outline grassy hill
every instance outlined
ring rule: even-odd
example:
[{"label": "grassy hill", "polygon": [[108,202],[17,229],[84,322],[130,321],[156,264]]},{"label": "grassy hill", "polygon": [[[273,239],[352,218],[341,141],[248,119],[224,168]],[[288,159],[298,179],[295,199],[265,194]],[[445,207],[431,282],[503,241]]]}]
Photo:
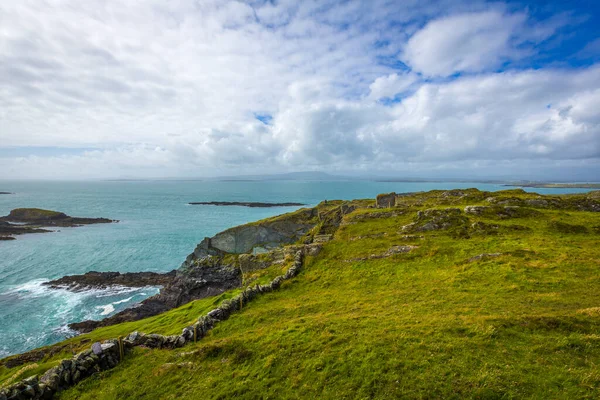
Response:
[{"label": "grassy hill", "polygon": [[[118,367],[95,375],[57,396],[61,399],[128,399],[329,398],[333,399],[446,398],[599,398],[600,389],[600,213],[590,211],[598,201],[598,192],[585,195],[541,196],[514,190],[494,193],[467,190],[427,192],[398,198],[396,207],[385,209],[361,207],[343,217],[342,222],[317,256],[307,258],[301,273],[278,291],[261,296],[217,326],[204,339],[176,350],[134,349]],[[222,301],[239,293],[235,290],[214,298],[199,300],[156,317],[95,330],[52,347],[56,352],[42,361],[10,368],[0,366],[0,385],[38,373],[94,341],[124,335],[136,329],[149,333],[174,334]],[[285,270],[285,264],[255,272],[257,280],[268,280]]]}]

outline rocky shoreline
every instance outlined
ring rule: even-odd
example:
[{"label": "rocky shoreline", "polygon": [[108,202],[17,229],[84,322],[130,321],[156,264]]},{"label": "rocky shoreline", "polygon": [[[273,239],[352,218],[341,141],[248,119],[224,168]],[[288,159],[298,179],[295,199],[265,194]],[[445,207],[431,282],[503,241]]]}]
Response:
[{"label": "rocky shoreline", "polygon": [[[67,276],[44,284],[53,288],[67,289],[74,292],[89,289],[102,289],[114,286],[140,287],[145,286],[161,286],[160,292],[134,306],[102,320],[89,320],[68,324],[69,328],[81,333],[87,333],[99,327],[137,320],[159,314],[192,301],[219,294],[242,285],[244,272],[266,268],[276,263],[281,263],[289,252],[294,250],[294,246],[282,247],[303,240],[308,245],[322,234],[321,229],[329,229],[340,224],[342,209],[348,212],[353,209],[344,203],[336,204],[331,202],[326,206],[329,211],[319,211],[319,207],[304,209],[257,223],[252,223],[228,229],[202,241],[183,263],[180,268],[165,274],[146,272],[120,274],[116,272],[91,272],[81,275]],[[311,232],[320,224],[319,231]]]},{"label": "rocky shoreline", "polygon": [[105,218],[96,218],[74,217],[69,216],[64,213],[55,211],[33,208],[20,208],[12,210],[8,215],[0,217],[0,240],[14,240],[15,235],[34,233],[43,233],[52,232],[52,230],[44,229],[41,227],[75,227],[92,224],[119,222]]},{"label": "rocky shoreline", "polygon": [[54,289],[66,289],[74,292],[78,292],[93,289],[104,289],[115,286],[134,287],[159,286],[165,286],[170,284],[174,280],[176,273],[175,269],[167,273],[145,272],[126,273],[112,272],[101,272],[91,271],[81,275],[64,276],[62,278],[42,283],[44,285]]},{"label": "rocky shoreline", "polygon": [[208,202],[191,202],[187,204],[192,205],[203,205],[226,206],[239,206],[255,208],[262,208],[292,206],[302,206],[306,205],[302,203],[290,202],[277,203],[261,202],[238,202],[216,201],[212,201]]}]

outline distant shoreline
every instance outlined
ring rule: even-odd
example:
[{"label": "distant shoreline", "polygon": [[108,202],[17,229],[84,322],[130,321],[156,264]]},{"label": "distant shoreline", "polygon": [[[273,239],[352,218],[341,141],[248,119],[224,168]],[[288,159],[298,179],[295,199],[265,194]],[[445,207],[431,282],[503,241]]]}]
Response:
[{"label": "distant shoreline", "polygon": [[237,202],[215,201],[208,202],[191,202],[187,204],[194,205],[203,205],[226,206],[241,206],[255,208],[282,207],[287,206],[303,206],[306,204],[293,202],[279,203],[255,202]]},{"label": "distant shoreline", "polygon": [[600,183],[530,183],[528,184],[504,184],[503,186],[523,187],[538,188],[554,188],[561,189],[559,188],[570,189],[580,188],[583,189],[600,189]]}]

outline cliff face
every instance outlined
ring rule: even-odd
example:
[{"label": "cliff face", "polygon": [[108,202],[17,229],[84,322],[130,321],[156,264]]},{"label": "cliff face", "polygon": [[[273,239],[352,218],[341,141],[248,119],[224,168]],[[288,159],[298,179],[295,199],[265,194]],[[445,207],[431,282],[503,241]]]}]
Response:
[{"label": "cliff face", "polygon": [[295,242],[305,235],[319,223],[317,207],[308,209],[302,209],[292,213],[269,219],[228,229],[215,235],[211,238],[205,238],[187,258],[181,267],[188,268],[197,260],[201,260],[207,257],[218,256],[226,254],[258,253],[267,251],[285,244],[290,244]]}]

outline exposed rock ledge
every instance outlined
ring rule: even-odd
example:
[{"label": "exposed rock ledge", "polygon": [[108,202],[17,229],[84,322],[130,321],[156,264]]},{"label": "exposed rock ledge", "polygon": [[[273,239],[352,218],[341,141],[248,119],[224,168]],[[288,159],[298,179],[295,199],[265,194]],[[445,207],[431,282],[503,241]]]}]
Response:
[{"label": "exposed rock ledge", "polygon": [[74,227],[91,224],[117,222],[106,218],[93,218],[71,217],[61,212],[32,208],[20,208],[12,210],[7,216],[0,217],[0,238],[3,240],[11,240],[13,235],[17,235],[31,233],[42,233],[51,232],[51,230],[43,229],[39,227]]},{"label": "exposed rock ledge", "polygon": [[302,206],[306,204],[291,202],[278,203],[258,202],[238,202],[216,201],[211,201],[209,202],[190,202],[189,205],[203,205],[226,206],[238,206],[262,208],[274,207],[295,206]]},{"label": "exposed rock ledge", "polygon": [[43,283],[52,288],[58,288],[67,289],[76,292],[91,289],[104,289],[113,286],[138,287],[153,286],[165,286],[173,282],[177,272],[174,270],[168,273],[142,272],[129,273],[109,272],[101,272],[91,271],[81,275],[66,276],[56,280]]}]

